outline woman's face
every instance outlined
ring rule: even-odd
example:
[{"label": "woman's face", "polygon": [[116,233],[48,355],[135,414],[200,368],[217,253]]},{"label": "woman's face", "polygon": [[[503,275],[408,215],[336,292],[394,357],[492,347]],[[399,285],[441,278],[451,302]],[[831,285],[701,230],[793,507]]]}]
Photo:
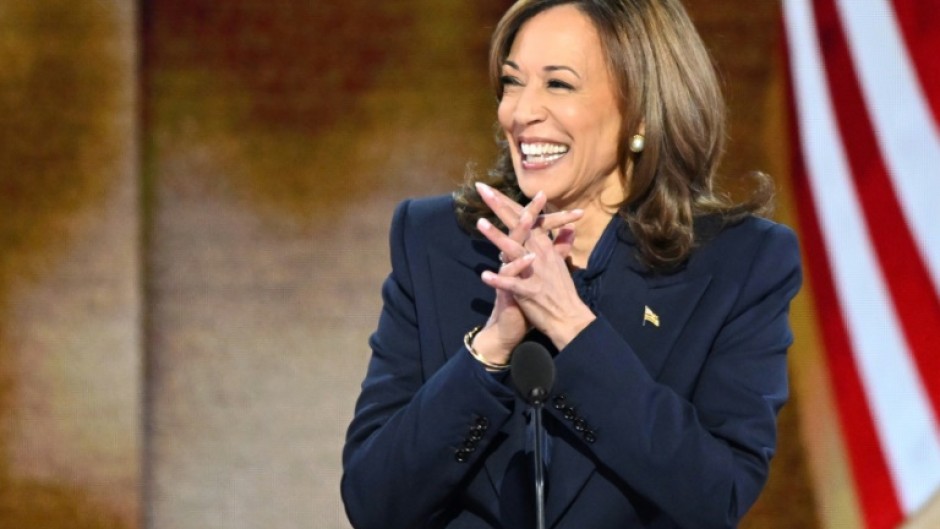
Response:
[{"label": "woman's face", "polygon": [[600,39],[590,19],[574,6],[562,5],[540,13],[521,26],[502,69],[503,95],[498,108],[498,119],[508,141],[519,185],[525,195],[532,197],[540,190],[546,194],[550,204],[559,209],[590,206],[600,199],[607,205],[617,204],[624,198],[618,169],[617,146],[622,119],[617,106],[613,81],[606,65]]}]

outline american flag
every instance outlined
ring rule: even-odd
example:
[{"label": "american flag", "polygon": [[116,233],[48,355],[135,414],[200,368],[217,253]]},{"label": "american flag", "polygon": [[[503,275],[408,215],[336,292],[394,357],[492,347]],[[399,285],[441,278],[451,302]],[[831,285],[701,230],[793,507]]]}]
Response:
[{"label": "american flag", "polygon": [[793,177],[802,241],[821,335],[856,496],[864,525],[868,529],[896,528],[930,503],[940,491],[940,194],[940,0],[783,0],[794,152]]}]

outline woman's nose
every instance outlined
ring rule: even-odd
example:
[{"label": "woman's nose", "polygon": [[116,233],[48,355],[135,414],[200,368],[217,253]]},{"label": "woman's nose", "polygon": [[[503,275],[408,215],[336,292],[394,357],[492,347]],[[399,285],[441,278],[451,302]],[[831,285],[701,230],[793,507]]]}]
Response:
[{"label": "woman's nose", "polygon": [[536,87],[530,85],[524,88],[517,99],[513,114],[514,121],[519,124],[529,124],[541,121],[545,119],[546,109],[542,95]]}]

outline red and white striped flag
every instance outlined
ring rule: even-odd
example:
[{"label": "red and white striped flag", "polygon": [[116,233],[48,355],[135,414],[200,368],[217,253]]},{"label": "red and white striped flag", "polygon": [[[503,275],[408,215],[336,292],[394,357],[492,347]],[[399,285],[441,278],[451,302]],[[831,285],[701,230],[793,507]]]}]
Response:
[{"label": "red and white striped flag", "polygon": [[801,234],[824,346],[857,499],[867,529],[896,528],[940,491],[940,191],[940,0],[783,0],[791,86],[791,116],[794,133],[794,184],[801,223]]}]

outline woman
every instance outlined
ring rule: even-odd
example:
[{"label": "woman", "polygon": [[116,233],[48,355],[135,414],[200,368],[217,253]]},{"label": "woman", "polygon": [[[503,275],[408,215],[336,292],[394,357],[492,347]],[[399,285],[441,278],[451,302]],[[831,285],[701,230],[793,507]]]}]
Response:
[{"label": "woman", "polygon": [[526,405],[515,396],[505,371],[513,349],[524,340],[542,341],[555,356],[557,379],[546,410],[546,525],[558,528],[734,527],[760,493],[776,443],[775,416],[787,398],[786,350],[792,340],[787,319],[788,305],[800,286],[799,250],[791,230],[754,215],[770,200],[759,192],[749,203],[735,204],[711,192],[724,132],[722,102],[708,54],[678,0],[522,0],[509,9],[496,29],[491,50],[491,72],[499,101],[498,118],[504,137],[502,160],[485,181],[473,179],[453,196],[406,201],[396,210],[391,229],[392,272],[383,287],[384,312],[370,342],[373,354],[345,446],[342,491],[350,521],[356,528],[517,528],[532,523]]}]

